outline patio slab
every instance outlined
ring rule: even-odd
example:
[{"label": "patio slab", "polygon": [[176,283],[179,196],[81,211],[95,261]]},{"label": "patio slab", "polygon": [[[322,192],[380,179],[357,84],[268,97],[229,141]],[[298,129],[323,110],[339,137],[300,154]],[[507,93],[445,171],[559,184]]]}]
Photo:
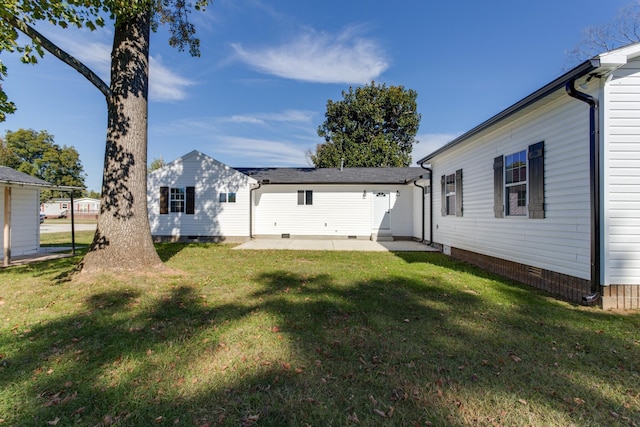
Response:
[{"label": "patio slab", "polygon": [[422,243],[408,240],[388,241],[384,241],[380,242],[367,240],[345,239],[327,240],[320,239],[316,240],[310,239],[258,239],[246,242],[233,248],[240,250],[300,250],[355,251],[390,252],[439,252],[439,250]]}]

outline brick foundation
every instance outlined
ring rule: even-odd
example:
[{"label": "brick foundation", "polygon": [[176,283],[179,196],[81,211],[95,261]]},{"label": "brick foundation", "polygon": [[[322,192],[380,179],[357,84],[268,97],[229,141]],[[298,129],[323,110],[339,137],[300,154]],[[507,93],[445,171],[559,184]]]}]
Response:
[{"label": "brick foundation", "polygon": [[519,282],[545,291],[566,300],[578,303],[582,303],[582,297],[591,293],[591,286],[589,280],[579,278],[506,260],[476,253],[456,248],[451,248],[451,256],[477,266],[483,269],[502,276]]},{"label": "brick foundation", "polygon": [[640,285],[610,285],[602,288],[602,309],[614,309],[618,310],[623,309],[640,309]]}]

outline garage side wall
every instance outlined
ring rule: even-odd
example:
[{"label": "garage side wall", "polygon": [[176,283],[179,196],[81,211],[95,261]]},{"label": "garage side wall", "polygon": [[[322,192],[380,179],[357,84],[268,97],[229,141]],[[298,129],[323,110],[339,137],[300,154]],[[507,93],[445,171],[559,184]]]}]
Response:
[{"label": "garage side wall", "polygon": [[[372,215],[373,200],[377,192],[387,193],[390,200],[390,233],[396,238],[405,238],[410,239],[413,235],[413,206],[414,194],[413,185],[403,185],[339,184],[335,185],[301,184],[271,184],[264,185],[254,193],[254,233],[256,237],[282,237],[351,238],[368,239],[378,231]],[[298,191],[311,192],[312,202],[299,204]]]}]

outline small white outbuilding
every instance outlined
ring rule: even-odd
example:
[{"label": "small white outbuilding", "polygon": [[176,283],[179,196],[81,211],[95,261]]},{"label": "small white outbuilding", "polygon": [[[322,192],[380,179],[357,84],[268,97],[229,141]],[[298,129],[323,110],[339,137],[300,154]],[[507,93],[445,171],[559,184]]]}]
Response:
[{"label": "small white outbuilding", "polygon": [[0,250],[4,266],[9,266],[12,257],[31,255],[37,253],[40,247],[40,224],[39,215],[40,205],[39,198],[40,190],[53,187],[50,183],[4,166],[0,166],[0,222],[2,226],[2,238],[3,244]]}]

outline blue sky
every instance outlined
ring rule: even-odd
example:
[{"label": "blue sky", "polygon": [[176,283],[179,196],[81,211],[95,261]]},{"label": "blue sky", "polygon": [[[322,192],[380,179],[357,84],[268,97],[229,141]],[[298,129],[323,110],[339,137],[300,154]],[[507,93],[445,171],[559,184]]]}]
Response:
[{"label": "blue sky", "polygon": [[[205,13],[194,12],[192,18],[201,40],[202,57],[193,58],[168,46],[165,30],[152,34],[149,121],[149,160],[162,157],[167,162],[196,149],[231,166],[309,166],[305,153],[323,141],[315,131],[323,121],[327,99],[342,100],[342,90],[372,82],[399,85],[418,91],[418,107],[422,120],[412,158],[416,161],[456,136],[477,125],[559,76],[570,66],[565,53],[575,47],[585,26],[609,23],[628,0],[489,0],[485,1],[351,0],[302,1],[298,0],[215,0]],[[0,125],[0,134],[21,128],[45,130],[54,135],[56,144],[74,146],[79,151],[89,189],[100,190],[106,130],[106,105],[101,93],[79,74],[49,54],[35,66],[21,64],[16,54],[3,53],[0,59],[9,67],[9,75],[2,85],[19,110]],[[108,28],[93,32],[61,29],[39,24],[40,31],[107,80],[112,33]]]}]

